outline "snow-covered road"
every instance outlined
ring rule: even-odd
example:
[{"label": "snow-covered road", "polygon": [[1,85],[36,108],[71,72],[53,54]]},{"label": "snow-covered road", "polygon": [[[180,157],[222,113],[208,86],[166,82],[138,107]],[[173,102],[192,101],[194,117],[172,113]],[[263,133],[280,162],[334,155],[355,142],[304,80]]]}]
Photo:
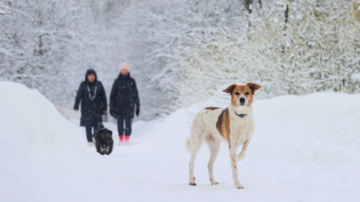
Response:
[{"label": "snow-covered road", "polygon": [[[19,84],[0,82],[0,109],[0,135],[0,201],[85,201],[210,201],[360,201],[360,95],[353,95],[326,93],[319,93],[302,96],[286,96],[265,100],[257,100],[254,104],[256,130],[245,159],[238,164],[240,180],[245,190],[234,189],[227,146],[223,143],[219,156],[215,163],[214,173],[219,185],[211,186],[208,178],[207,165],[209,158],[208,148],[205,144],[198,154],[195,164],[196,188],[188,185],[188,169],[189,155],[186,151],[184,142],[189,133],[191,122],[197,111],[209,105],[225,107],[227,103],[213,98],[205,103],[199,103],[188,108],[179,110],[165,118],[144,122],[140,121],[133,123],[132,146],[115,146],[113,153],[109,156],[102,156],[95,152],[95,148],[86,147],[85,129],[78,126],[78,120],[66,121],[42,95]],[[118,144],[116,125],[111,122],[104,125],[114,132],[115,143]],[[19,94],[26,97],[25,107],[23,97],[18,97]]]}]

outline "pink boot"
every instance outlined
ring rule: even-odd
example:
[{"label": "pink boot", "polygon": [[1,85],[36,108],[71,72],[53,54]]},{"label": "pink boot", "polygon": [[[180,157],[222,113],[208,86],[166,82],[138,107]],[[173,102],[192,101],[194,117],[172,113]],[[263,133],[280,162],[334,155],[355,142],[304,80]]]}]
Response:
[{"label": "pink boot", "polygon": [[127,145],[131,145],[131,143],[129,141],[129,137],[131,136],[125,136],[125,144]]},{"label": "pink boot", "polygon": [[119,144],[117,145],[121,145],[124,141],[124,136],[119,136]]}]

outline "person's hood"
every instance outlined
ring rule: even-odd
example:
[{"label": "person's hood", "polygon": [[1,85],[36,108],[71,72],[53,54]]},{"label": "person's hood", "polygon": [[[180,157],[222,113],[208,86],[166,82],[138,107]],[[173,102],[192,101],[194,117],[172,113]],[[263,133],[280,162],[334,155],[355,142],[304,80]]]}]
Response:
[{"label": "person's hood", "polygon": [[88,77],[87,77],[89,73],[94,73],[95,74],[95,78],[94,82],[98,81],[97,80],[97,75],[95,70],[93,69],[88,69],[85,76],[85,81],[89,82],[88,79]]}]

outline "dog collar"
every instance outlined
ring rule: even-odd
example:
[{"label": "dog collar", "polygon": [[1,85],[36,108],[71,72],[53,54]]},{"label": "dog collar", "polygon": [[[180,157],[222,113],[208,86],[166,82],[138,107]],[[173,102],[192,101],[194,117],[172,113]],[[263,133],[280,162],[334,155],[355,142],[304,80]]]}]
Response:
[{"label": "dog collar", "polygon": [[240,114],[236,113],[236,112],[235,110],[235,114],[241,118],[243,118],[247,116],[247,114]]}]

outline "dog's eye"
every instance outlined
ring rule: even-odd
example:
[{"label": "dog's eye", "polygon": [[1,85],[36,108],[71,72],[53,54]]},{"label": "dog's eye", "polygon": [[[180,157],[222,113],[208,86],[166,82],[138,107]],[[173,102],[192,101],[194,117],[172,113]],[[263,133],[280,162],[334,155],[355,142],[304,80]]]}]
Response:
[{"label": "dog's eye", "polygon": [[234,93],[237,95],[240,95],[240,93],[238,92]]},{"label": "dog's eye", "polygon": [[246,92],[245,95],[249,95],[249,92]]}]

